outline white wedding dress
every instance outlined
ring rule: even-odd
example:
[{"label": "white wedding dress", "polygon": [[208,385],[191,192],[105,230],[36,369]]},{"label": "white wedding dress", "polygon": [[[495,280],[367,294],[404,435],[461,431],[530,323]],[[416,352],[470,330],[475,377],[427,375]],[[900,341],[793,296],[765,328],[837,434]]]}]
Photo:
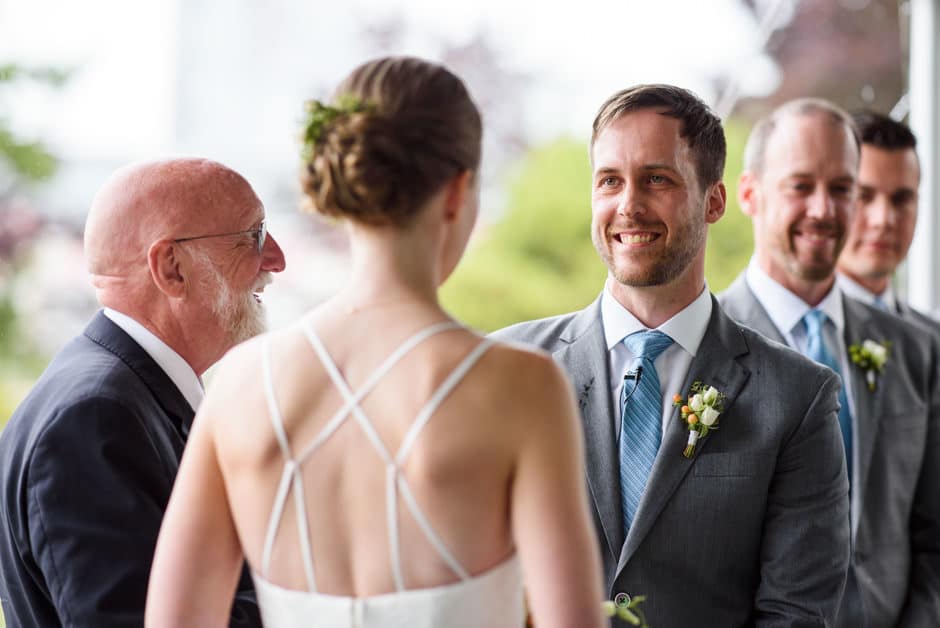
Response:
[{"label": "white wedding dress", "polygon": [[[356,393],[352,392],[312,327],[305,325],[304,330],[313,348],[346,402],[311,443],[297,457],[292,457],[282,419],[275,399],[271,374],[269,348],[265,346],[262,365],[264,385],[272,424],[285,460],[285,468],[269,521],[262,558],[261,573],[253,572],[259,606],[265,628],[433,628],[520,628],[525,620],[521,572],[516,554],[483,574],[471,576],[452,555],[417,504],[401,468],[413,444],[439,405],[492,344],[490,339],[482,341],[458,366],[428,400],[407,432],[396,455],[389,453],[358,403],[398,361],[417,345],[434,334],[459,327],[456,323],[448,322],[431,326],[412,336],[381,364]],[[358,423],[376,452],[386,463],[386,503],[391,567],[397,591],[363,598],[328,595],[317,592],[314,565],[309,538],[301,465],[350,416]],[[398,519],[399,497],[406,506],[428,540],[459,580],[451,584],[426,589],[406,589],[402,576]],[[301,556],[309,590],[290,590],[271,583],[268,578],[272,550],[287,500],[292,491],[294,497]]]}]

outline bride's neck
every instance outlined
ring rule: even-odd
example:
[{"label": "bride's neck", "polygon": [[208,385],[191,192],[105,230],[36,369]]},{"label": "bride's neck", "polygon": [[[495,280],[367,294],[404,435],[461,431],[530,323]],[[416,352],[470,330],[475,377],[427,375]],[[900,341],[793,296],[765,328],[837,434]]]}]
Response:
[{"label": "bride's neck", "polygon": [[339,297],[350,307],[364,307],[409,303],[418,304],[422,303],[436,307],[441,263],[437,246],[416,229],[408,230],[385,228],[364,228],[358,227],[350,230],[352,270],[348,286]]}]

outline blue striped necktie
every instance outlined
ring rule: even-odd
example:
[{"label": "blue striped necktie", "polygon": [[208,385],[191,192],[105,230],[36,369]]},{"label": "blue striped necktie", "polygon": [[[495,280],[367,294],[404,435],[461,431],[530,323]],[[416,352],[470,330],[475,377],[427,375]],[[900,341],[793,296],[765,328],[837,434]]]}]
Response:
[{"label": "blue striped necktie", "polygon": [[622,340],[635,357],[625,378],[621,396],[620,469],[621,491],[624,532],[626,536],[634,519],[661,442],[663,399],[658,375],[653,362],[674,340],[658,330],[633,333]]},{"label": "blue striped necktie", "polygon": [[838,417],[846,453],[848,474],[851,484],[852,474],[852,448],[853,444],[852,431],[852,423],[846,395],[844,382],[838,362],[826,346],[823,333],[825,324],[829,319],[825,313],[816,309],[811,309],[805,313],[802,320],[807,334],[806,355],[813,360],[830,368],[843,379],[840,386],[839,399],[840,407]]}]

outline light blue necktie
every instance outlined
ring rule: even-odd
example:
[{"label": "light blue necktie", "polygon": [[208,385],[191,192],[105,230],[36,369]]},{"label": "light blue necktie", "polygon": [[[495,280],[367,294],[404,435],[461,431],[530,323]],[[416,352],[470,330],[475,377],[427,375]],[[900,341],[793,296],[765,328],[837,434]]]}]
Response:
[{"label": "light blue necktie", "polygon": [[653,330],[633,333],[622,340],[635,357],[625,378],[621,395],[620,470],[622,507],[625,537],[628,532],[636,513],[661,442],[661,432],[663,401],[659,378],[653,362],[674,341],[662,332]]},{"label": "light blue necktie", "polygon": [[874,297],[873,306],[884,311],[890,311],[886,303],[880,295]]},{"label": "light blue necktie", "polygon": [[[823,338],[823,332],[828,316],[823,312],[812,308],[804,315],[802,320],[805,327],[807,336],[806,355],[815,361],[828,367],[842,377],[838,362],[827,348]],[[840,387],[839,398],[840,408],[838,417],[846,453],[848,474],[851,484],[852,472],[852,423],[846,396],[844,380]]]}]

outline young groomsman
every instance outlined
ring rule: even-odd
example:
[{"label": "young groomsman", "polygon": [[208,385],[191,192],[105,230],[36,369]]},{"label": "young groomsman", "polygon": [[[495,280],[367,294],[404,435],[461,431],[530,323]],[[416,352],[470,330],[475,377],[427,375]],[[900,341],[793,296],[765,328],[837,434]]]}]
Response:
[{"label": "young groomsman", "polygon": [[914,234],[918,213],[918,189],[920,178],[920,167],[916,149],[916,138],[907,126],[879,113],[867,111],[853,115],[861,140],[861,154],[858,179],[858,196],[854,218],[850,221],[846,243],[837,263],[837,280],[846,295],[920,323],[940,333],[940,322],[913,309],[895,293],[891,282],[897,268],[907,256]]}]

